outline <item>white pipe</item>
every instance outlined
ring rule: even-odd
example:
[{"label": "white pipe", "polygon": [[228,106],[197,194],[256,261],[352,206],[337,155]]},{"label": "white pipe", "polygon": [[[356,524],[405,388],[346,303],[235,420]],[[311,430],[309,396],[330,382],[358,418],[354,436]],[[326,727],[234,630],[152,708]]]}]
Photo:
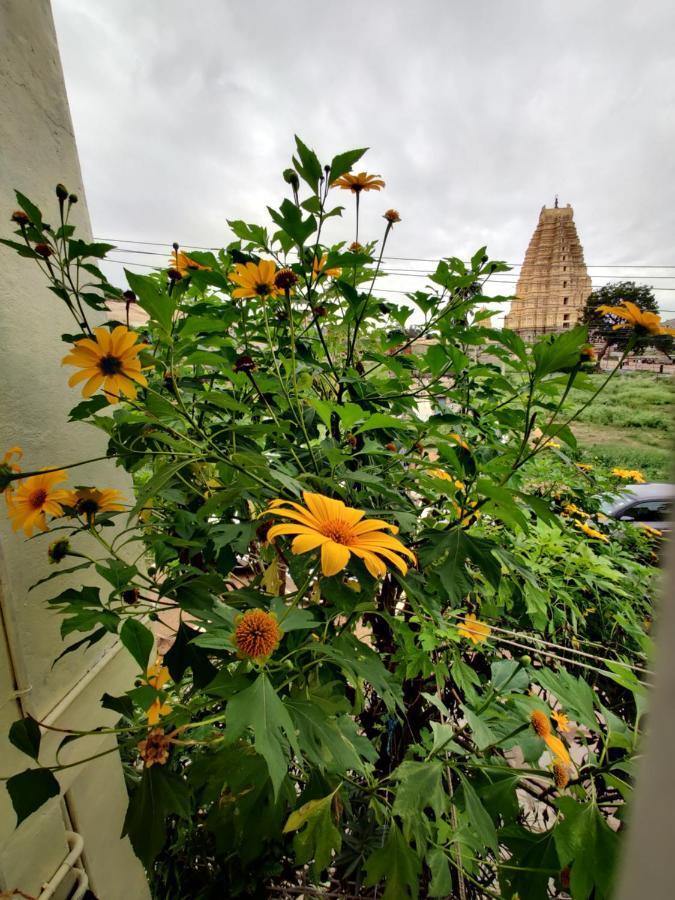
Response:
[{"label": "white pipe", "polygon": [[72,871],[76,875],[77,883],[77,888],[74,893],[70,896],[70,900],[81,900],[87,892],[89,887],[89,879],[87,874],[82,868],[74,867]]},{"label": "white pipe", "polygon": [[109,647],[99,659],[85,674],[76,684],[40,721],[46,725],[51,725],[55,723],[61,715],[105,667],[121,650],[123,646],[119,641]]},{"label": "white pipe", "polygon": [[57,888],[68,874],[74,867],[75,862],[79,859],[83,851],[84,845],[83,837],[79,833],[71,831],[66,831],[65,836],[70,848],[70,851],[59,868],[51,879],[42,885],[42,890],[37,899],[38,900],[48,900],[54,895]]}]

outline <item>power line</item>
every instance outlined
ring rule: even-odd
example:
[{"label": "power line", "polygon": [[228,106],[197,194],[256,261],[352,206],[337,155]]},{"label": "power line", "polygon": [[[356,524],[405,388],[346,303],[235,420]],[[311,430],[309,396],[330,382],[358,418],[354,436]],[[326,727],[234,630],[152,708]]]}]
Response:
[{"label": "power line", "polygon": [[[588,264],[585,268],[610,268],[633,269],[675,269],[675,264],[665,264],[661,265],[636,263],[628,264]],[[132,239],[109,238],[97,237],[97,241],[149,246],[172,247],[172,241],[147,241]],[[440,262],[443,258],[425,258],[417,257],[385,256],[384,259],[402,261],[414,261],[434,263]],[[182,249],[194,250],[215,251],[221,248],[190,244],[181,244]],[[170,252],[147,251],[148,254],[165,256]],[[506,264],[522,268],[522,262],[512,262]],[[546,265],[541,262],[534,265]],[[139,253],[143,251],[128,251]]]}]

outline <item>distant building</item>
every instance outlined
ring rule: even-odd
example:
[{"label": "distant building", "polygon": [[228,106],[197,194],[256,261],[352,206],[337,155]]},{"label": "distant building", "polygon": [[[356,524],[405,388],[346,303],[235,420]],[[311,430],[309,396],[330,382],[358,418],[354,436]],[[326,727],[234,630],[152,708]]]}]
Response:
[{"label": "distant building", "polygon": [[542,207],[537,226],[529,243],[516,288],[516,296],[505,319],[505,327],[515,331],[526,340],[532,340],[545,333],[562,331],[575,325],[581,318],[586,301],[592,290],[592,284],[586,268],[583,251],[574,222],[572,207],[568,204],[563,208],[559,207],[557,199],[553,208]]}]

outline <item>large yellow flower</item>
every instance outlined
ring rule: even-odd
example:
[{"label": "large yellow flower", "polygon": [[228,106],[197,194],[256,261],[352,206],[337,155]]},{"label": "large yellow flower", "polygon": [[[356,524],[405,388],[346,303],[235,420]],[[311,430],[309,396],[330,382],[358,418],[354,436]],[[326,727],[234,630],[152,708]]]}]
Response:
[{"label": "large yellow flower", "polygon": [[243,264],[238,264],[234,267],[234,271],[229,273],[229,280],[238,285],[232,292],[232,298],[276,297],[283,292],[275,283],[277,268],[274,262],[270,260],[262,260],[258,263],[250,262]]},{"label": "large yellow flower", "polygon": [[120,511],[124,509],[122,493],[116,489],[80,488],[69,493],[67,505],[74,508],[78,515],[83,515],[90,523],[98,513],[108,511]]},{"label": "large yellow flower", "polygon": [[303,497],[307,508],[291,501],[274,500],[268,510],[269,514],[291,519],[295,524],[282,524],[273,526],[267,534],[270,541],[280,535],[296,535],[291,547],[293,554],[301,554],[321,547],[321,561],[322,571],[325,576],[334,575],[346,567],[352,553],[362,559],[367,569],[374,578],[386,575],[386,565],[383,559],[392,563],[405,575],[408,567],[399,554],[404,554],[415,563],[415,555],[398,540],[384,533],[383,528],[397,534],[397,527],[379,519],[364,520],[365,512],[346,506],[343,502],[316,493],[304,492]]},{"label": "large yellow flower", "polygon": [[352,192],[358,195],[361,191],[380,190],[385,187],[385,182],[377,175],[370,175],[365,172],[355,174],[346,174],[338,178],[332,183],[332,187],[338,187]]},{"label": "large yellow flower", "polygon": [[211,271],[211,267],[203,265],[194,260],[183,252],[174,249],[171,255],[169,262],[170,267],[179,272],[182,277],[186,277],[192,271],[198,270]]},{"label": "large yellow flower", "polygon": [[457,627],[458,633],[463,637],[469,640],[474,644],[479,644],[488,638],[491,632],[490,626],[485,623],[478,620],[475,614],[467,614]]},{"label": "large yellow flower", "polygon": [[597,307],[597,313],[601,315],[610,315],[623,321],[613,325],[613,330],[629,327],[633,327],[638,334],[663,335],[675,335],[675,329],[663,327],[661,323],[661,317],[655,313],[642,310],[634,303],[625,300],[618,306],[612,306],[604,305]]},{"label": "large yellow flower", "polygon": [[67,503],[70,492],[55,486],[67,478],[67,473],[61,470],[43,472],[20,481],[15,491],[6,494],[9,515],[14,530],[23,529],[26,536],[30,537],[34,529],[47,530],[46,515],[59,516],[63,514],[62,504]]},{"label": "large yellow flower", "polygon": [[137,392],[134,382],[147,387],[147,380],[142,373],[138,353],[146,348],[146,344],[136,344],[139,336],[120,324],[111,332],[102,326],[94,330],[95,339],[87,338],[75,342],[72,351],[62,359],[62,363],[76,366],[82,370],[72,375],[68,382],[71,387],[86,380],[82,392],[87,399],[101,387],[110,404],[118,403],[122,394],[134,400]]},{"label": "large yellow flower", "polygon": [[312,279],[318,281],[320,277],[328,276],[338,278],[342,275],[342,268],[336,267],[326,268],[327,258],[327,254],[322,254],[320,258],[317,256],[314,257],[313,264]]}]

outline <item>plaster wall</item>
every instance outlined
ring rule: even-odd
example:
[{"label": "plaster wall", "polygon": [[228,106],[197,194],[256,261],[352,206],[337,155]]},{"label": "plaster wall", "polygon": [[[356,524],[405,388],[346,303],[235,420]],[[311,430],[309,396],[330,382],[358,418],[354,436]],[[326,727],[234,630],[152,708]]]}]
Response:
[{"label": "plaster wall", "polygon": [[[7,743],[7,726],[24,712],[73,727],[108,724],[97,709],[101,693],[126,690],[137,672],[127,652],[118,653],[113,641],[69,655],[52,667],[52,661],[62,648],[58,617],[47,609],[44,600],[69,586],[96,583],[89,575],[64,577],[29,593],[30,584],[49,573],[46,553],[49,535],[28,542],[12,531],[3,507],[0,514],[0,774],[7,776],[28,767],[30,760]],[[54,223],[59,212],[53,187],[60,181],[80,197],[72,216],[85,239],[91,233],[49,0],[0,0],[0,236],[13,236],[9,218],[16,205],[12,189],[20,190],[40,206],[47,221]],[[58,465],[105,456],[106,436],[89,426],[67,423],[69,410],[79,398],[67,385],[67,370],[60,367],[66,348],[59,336],[75,328],[63,304],[49,292],[37,265],[0,246],[0,333],[3,339],[0,360],[0,454],[15,444],[24,448],[23,469]],[[61,783],[75,821],[82,825],[88,871],[94,893],[102,900],[145,898],[149,896],[142,867],[120,834],[126,800],[119,757],[115,751],[100,762],[66,770]],[[66,824],[59,798],[54,799],[15,830],[15,819],[6,791],[0,785],[0,891],[19,888],[34,897],[67,855]],[[104,459],[73,471],[67,485],[86,484],[119,488],[130,498],[131,486],[126,474]],[[46,759],[53,753],[54,738],[44,737]],[[106,749],[99,738],[92,738],[86,750]]]}]

